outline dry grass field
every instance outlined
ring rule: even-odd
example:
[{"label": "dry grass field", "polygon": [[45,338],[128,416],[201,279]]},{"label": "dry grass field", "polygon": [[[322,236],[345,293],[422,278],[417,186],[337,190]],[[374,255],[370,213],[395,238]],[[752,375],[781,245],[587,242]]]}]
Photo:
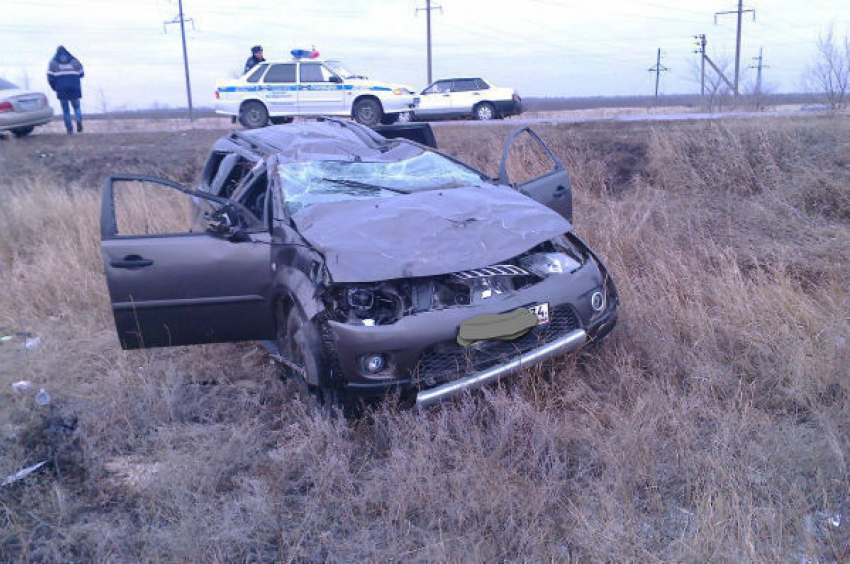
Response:
[{"label": "dry grass field", "polygon": [[[114,332],[99,251],[99,189],[104,175],[116,171],[157,173],[191,183],[218,131],[92,133],[68,139],[49,135],[0,142],[0,333],[15,337],[0,344],[0,477],[45,459],[49,464],[25,479],[0,489],[0,562],[522,561],[613,562],[848,562],[850,549],[850,118],[818,118],[666,124],[590,124],[540,127],[539,131],[573,173],[577,230],[608,263],[623,297],[619,327],[600,348],[554,362],[502,388],[486,390],[420,414],[384,406],[360,420],[348,421],[312,412],[288,395],[264,352],[253,343],[123,353]],[[469,127],[461,123],[436,129],[442,148],[493,173],[509,127]],[[44,408],[10,386],[23,378],[49,390],[53,401]],[[516,169],[541,166],[532,152],[520,150]],[[20,331],[42,337],[40,345],[26,351]]]}]

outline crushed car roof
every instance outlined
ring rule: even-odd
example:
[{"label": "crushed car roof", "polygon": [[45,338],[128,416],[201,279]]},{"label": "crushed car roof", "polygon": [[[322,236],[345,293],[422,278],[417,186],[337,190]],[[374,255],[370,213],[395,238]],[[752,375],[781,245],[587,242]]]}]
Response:
[{"label": "crushed car roof", "polygon": [[390,141],[369,129],[358,124],[327,119],[315,122],[301,122],[234,133],[229,137],[234,140],[239,139],[251,144],[253,149],[266,154],[274,154],[280,163],[326,160],[389,162],[410,158],[422,153],[423,149],[417,145],[403,140]]}]

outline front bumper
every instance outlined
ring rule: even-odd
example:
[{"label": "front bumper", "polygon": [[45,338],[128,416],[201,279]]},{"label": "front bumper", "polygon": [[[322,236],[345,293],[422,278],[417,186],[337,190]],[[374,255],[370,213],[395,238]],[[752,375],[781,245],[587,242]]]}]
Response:
[{"label": "front bumper", "polygon": [[421,409],[462,393],[497,381],[503,377],[509,376],[518,372],[524,368],[535,365],[555,356],[576,351],[585,343],[588,334],[582,329],[576,329],[555,341],[528,352],[522,354],[507,363],[443,384],[439,386],[421,391],[416,395],[415,406]]},{"label": "front bumper", "polygon": [[415,99],[412,95],[392,95],[388,96],[379,97],[384,113],[395,113],[411,111],[416,106]]},{"label": "front bumper", "polygon": [[48,123],[52,120],[53,114],[53,109],[49,105],[44,108],[38,110],[25,112],[8,112],[0,113],[0,131],[7,130],[38,126]]},{"label": "front bumper", "polygon": [[[594,339],[600,328],[612,326],[616,315],[616,299],[612,300],[603,313],[594,315],[590,303],[590,295],[603,287],[603,275],[595,260],[590,260],[576,273],[550,277],[532,286],[507,294],[496,296],[479,304],[426,312],[405,317],[391,325],[370,327],[329,321],[329,327],[333,336],[334,350],[343,378],[342,386],[349,393],[365,396],[380,396],[391,390],[399,390],[405,395],[417,391],[428,402],[428,390],[443,390],[435,398],[455,394],[453,385],[466,389],[479,386],[555,355],[576,350],[588,339]],[[551,319],[550,324],[537,326],[531,333],[514,341],[495,341],[467,348],[457,346],[456,339],[459,325],[468,319],[482,314],[499,313],[544,302],[550,303]],[[367,354],[384,353],[392,360],[386,374],[371,377],[364,374],[360,360]]]}]

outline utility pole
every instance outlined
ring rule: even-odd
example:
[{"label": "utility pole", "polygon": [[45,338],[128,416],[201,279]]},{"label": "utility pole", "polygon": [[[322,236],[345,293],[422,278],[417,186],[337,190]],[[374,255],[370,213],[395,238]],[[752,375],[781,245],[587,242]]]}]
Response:
[{"label": "utility pole", "polygon": [[669,71],[669,69],[661,64],[661,48],[658,48],[657,53],[657,58],[656,65],[647,70],[649,72],[653,72],[656,74],[655,81],[655,102],[657,105],[658,98],[660,77],[660,73]]},{"label": "utility pole", "polygon": [[190,122],[194,119],[188,61],[185,28],[185,22],[188,21],[192,23],[193,30],[195,29],[193,18],[185,18],[182,5],[182,0],[178,0],[179,14],[174,19],[163,24],[164,29],[167,33],[167,25],[179,23],[181,32],[185,79]]},{"label": "utility pole", "polygon": [[733,89],[736,102],[739,95],[740,61],[742,30],[742,20],[743,14],[748,12],[753,14],[753,21],[755,21],[755,10],[751,9],[743,10],[743,0],[738,0],[738,6],[737,10],[719,12],[715,13],[715,23],[716,25],[718,16],[730,14],[737,14],[737,28],[736,51],[735,66],[734,87]]},{"label": "utility pole", "polygon": [[757,95],[761,95],[762,85],[762,72],[763,68],[771,68],[768,66],[763,64],[763,49],[764,48],[760,47],[759,56],[753,58],[754,61],[758,61],[756,65],[752,65],[748,68],[753,68],[757,69],[757,75],[756,86],[755,91]]},{"label": "utility pole", "polygon": [[700,54],[701,64],[701,97],[705,97],[705,59],[707,40],[705,34],[694,35],[696,42],[697,50],[693,53]]},{"label": "utility pole", "polygon": [[442,7],[438,5],[432,6],[431,4],[431,0],[426,0],[426,8],[416,8],[416,14],[420,11],[426,11],[426,23],[427,45],[427,84],[432,84],[432,52],[431,29],[431,12],[434,10],[440,10],[442,13]]},{"label": "utility pole", "polygon": [[762,102],[762,74],[763,68],[769,68],[769,66],[763,64],[763,48],[760,46],[759,56],[752,60],[757,61],[757,65],[748,67],[757,69],[757,77],[755,89],[755,105],[757,111],[761,109],[763,105]]}]

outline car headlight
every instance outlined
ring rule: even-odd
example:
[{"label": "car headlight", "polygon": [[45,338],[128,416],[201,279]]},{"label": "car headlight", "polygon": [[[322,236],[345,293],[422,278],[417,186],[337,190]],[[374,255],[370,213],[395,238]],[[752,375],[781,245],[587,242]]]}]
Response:
[{"label": "car headlight", "polygon": [[412,93],[408,90],[404,88],[396,88],[391,92],[396,95],[408,95]]},{"label": "car headlight", "polygon": [[582,266],[578,261],[564,253],[551,252],[549,253],[536,253],[520,258],[519,262],[522,267],[542,278],[545,278],[554,274],[560,274],[573,272]]},{"label": "car headlight", "polygon": [[352,308],[359,311],[366,311],[372,309],[375,301],[375,297],[372,290],[364,288],[348,288],[346,291],[347,304]]}]

